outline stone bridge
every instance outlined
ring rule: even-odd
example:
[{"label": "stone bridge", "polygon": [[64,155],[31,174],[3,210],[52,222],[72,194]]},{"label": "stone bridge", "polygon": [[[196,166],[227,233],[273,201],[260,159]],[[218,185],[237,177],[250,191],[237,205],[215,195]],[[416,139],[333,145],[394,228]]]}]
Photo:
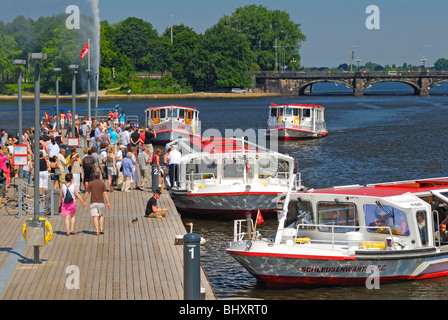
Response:
[{"label": "stone bridge", "polygon": [[425,70],[416,72],[361,72],[347,73],[343,72],[333,73],[334,72],[322,73],[288,72],[282,73],[260,72],[251,74],[255,81],[255,88],[274,93],[280,93],[298,95],[304,95],[306,88],[316,83],[325,82],[333,82],[343,84],[352,89],[355,96],[362,96],[366,88],[373,84],[381,82],[399,82],[408,84],[413,88],[416,95],[424,96],[428,96],[431,88],[442,82],[448,81],[448,73],[442,72],[430,72]]}]

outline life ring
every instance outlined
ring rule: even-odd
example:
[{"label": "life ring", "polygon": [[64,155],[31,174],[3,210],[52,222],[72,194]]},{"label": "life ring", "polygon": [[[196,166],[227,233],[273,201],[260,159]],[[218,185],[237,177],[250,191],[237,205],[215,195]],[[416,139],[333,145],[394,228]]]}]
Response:
[{"label": "life ring", "polygon": [[300,124],[300,119],[297,115],[294,119],[294,124]]},{"label": "life ring", "polygon": [[[47,244],[51,241],[53,233],[53,228],[50,222],[47,220],[41,217],[39,217],[39,220],[45,220],[45,244]],[[25,241],[26,241],[26,232],[27,226],[26,222],[23,226],[22,233],[22,235]],[[28,220],[34,220],[34,218],[32,218]]]},{"label": "life ring", "polygon": [[283,121],[283,119],[281,115],[278,119],[278,123],[282,123]]}]

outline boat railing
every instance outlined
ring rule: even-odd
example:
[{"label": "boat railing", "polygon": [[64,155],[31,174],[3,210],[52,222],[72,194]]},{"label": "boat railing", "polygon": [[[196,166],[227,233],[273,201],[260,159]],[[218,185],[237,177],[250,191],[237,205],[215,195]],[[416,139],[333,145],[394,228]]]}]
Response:
[{"label": "boat railing", "polygon": [[[336,244],[350,244],[350,242],[358,242],[363,245],[364,249],[366,243],[377,242],[377,241],[371,239],[367,239],[366,235],[368,235],[368,230],[376,229],[387,230],[389,234],[391,241],[391,248],[396,248],[395,240],[393,234],[392,227],[382,226],[361,226],[339,225],[317,224],[308,224],[297,224],[295,236],[292,238],[300,239],[298,236],[300,231],[303,231],[305,229],[323,228],[330,229],[331,239],[327,240],[323,239],[306,239],[306,242],[311,243],[316,243],[331,244],[333,250]],[[350,239],[336,240],[336,234],[341,234],[341,232],[335,230],[345,230],[345,234],[351,231],[353,232],[357,232],[361,234],[361,238],[352,240]],[[304,241],[296,241],[292,243],[299,244],[304,243]]]},{"label": "boat railing", "polygon": [[210,181],[215,185],[218,183],[214,174],[209,172],[207,173],[187,173],[186,176],[186,182],[190,189],[194,191],[194,183],[199,181],[202,183],[199,185],[205,185],[206,179],[208,183],[208,181]]},{"label": "boat railing", "polygon": [[[246,236],[248,240],[250,237],[251,230],[254,230],[254,223],[252,219],[243,219],[239,220],[234,220],[234,242],[238,242],[243,240]],[[250,221],[250,226],[249,228],[247,222]],[[244,233],[244,229],[245,227],[246,231]]]}]

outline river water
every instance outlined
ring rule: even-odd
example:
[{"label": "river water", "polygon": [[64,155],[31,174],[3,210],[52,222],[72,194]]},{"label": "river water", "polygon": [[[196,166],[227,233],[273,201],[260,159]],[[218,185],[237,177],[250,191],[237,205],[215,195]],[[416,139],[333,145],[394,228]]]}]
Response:
[{"label": "river water", "polygon": [[[265,129],[269,103],[306,103],[319,104],[325,107],[325,116],[329,133],[327,137],[315,140],[279,142],[278,152],[287,153],[296,159],[305,185],[309,188],[317,188],[351,184],[361,184],[443,176],[447,176],[448,151],[446,147],[448,111],[448,85],[442,85],[431,90],[432,96],[426,97],[413,96],[411,87],[399,84],[376,85],[362,97],[354,97],[341,85],[326,84],[313,87],[313,94],[301,97],[232,99],[138,100],[131,97],[116,101],[100,101],[100,107],[110,107],[118,104],[129,115],[137,115],[144,120],[144,110],[149,106],[177,104],[199,108],[203,131],[212,128],[224,133],[226,129]],[[194,231],[208,240],[201,250],[201,260],[218,298],[232,298],[236,297],[283,300],[290,299],[337,300],[364,299],[368,300],[385,299],[446,299],[446,289],[448,277],[381,285],[379,290],[362,287],[345,287],[275,290],[259,285],[249,273],[224,252],[233,234],[233,221],[221,221],[190,219],[186,218],[183,223],[194,222]],[[15,102],[0,101],[0,127],[10,131],[17,131],[17,107]],[[24,128],[33,126],[34,109],[32,101],[24,101]],[[276,229],[276,221],[268,220],[259,226],[259,231]],[[51,115],[54,102],[42,100],[41,111],[46,111]],[[71,107],[71,101],[61,102],[63,107]],[[78,107],[85,107],[85,101],[78,101]]]}]

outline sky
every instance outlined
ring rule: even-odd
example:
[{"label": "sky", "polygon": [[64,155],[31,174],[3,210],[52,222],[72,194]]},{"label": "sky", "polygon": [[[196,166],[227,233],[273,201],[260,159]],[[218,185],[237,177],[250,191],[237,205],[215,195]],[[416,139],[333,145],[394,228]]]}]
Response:
[{"label": "sky", "polygon": [[[231,15],[236,8],[250,4],[262,5],[270,9],[278,9],[288,12],[292,21],[301,24],[302,33],[307,37],[300,50],[302,67],[336,67],[343,62],[349,64],[352,50],[355,59],[359,57],[361,65],[369,61],[383,65],[420,64],[423,57],[427,59],[426,65],[431,67],[438,58],[448,58],[448,38],[446,34],[448,27],[448,0],[442,0],[274,0],[171,0],[167,1],[159,0],[0,0],[0,21],[9,22],[19,15],[34,19],[55,14],[64,13],[68,5],[75,5],[79,7],[82,14],[92,15],[90,1],[99,1],[99,12],[101,20],[108,20],[111,24],[130,17],[140,18],[151,23],[160,34],[172,25],[183,24],[192,28],[198,33],[203,33],[225,15]],[[371,5],[376,5],[377,12],[365,11]],[[373,23],[377,28],[370,28]]]}]

